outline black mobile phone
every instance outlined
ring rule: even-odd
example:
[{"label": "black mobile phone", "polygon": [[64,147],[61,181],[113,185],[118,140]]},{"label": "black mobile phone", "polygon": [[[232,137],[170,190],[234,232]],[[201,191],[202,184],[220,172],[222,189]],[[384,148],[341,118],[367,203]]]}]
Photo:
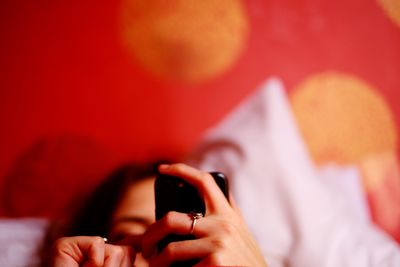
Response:
[{"label": "black mobile phone", "polygon": [[[162,174],[158,174],[155,183],[155,192],[156,220],[158,220],[165,216],[170,211],[175,211],[189,214],[190,212],[201,213],[205,215],[206,210],[204,202],[201,198],[196,188],[185,181],[178,177]],[[227,177],[222,172],[212,172],[210,173],[225,196],[229,202],[229,190]],[[158,243],[157,248],[159,252],[168,244],[171,242],[194,239],[194,235],[169,235]],[[197,261],[187,261],[185,262],[178,262],[173,264],[174,267],[193,266]]]}]

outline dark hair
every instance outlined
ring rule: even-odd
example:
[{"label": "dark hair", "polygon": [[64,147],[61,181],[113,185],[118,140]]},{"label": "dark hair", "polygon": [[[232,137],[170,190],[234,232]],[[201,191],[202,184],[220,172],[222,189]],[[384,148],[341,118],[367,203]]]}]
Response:
[{"label": "dark hair", "polygon": [[90,236],[100,236],[107,237],[110,228],[112,216],[120,201],[130,184],[142,180],[151,176],[155,176],[157,171],[156,169],[160,162],[156,163],[139,165],[137,164],[132,164],[126,165],[118,169],[107,178],[104,181],[89,197],[84,205],[76,214],[73,218],[69,226],[65,230],[64,236],[77,236],[81,235]]}]

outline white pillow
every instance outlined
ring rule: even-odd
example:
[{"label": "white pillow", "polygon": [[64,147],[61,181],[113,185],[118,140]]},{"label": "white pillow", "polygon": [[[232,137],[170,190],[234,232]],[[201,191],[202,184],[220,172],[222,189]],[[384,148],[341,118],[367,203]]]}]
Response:
[{"label": "white pillow", "polygon": [[48,225],[48,221],[44,219],[26,218],[21,219],[0,219],[0,266],[9,267],[34,267],[38,266],[40,259],[38,251],[43,241],[46,231]]},{"label": "white pillow", "polygon": [[283,86],[279,79],[273,78],[264,83],[258,90],[234,110],[220,123],[209,131],[190,163],[208,171],[224,171],[230,179],[234,195],[251,230],[254,234],[270,266],[297,266],[301,267],[348,266],[400,266],[400,252],[395,242],[371,224],[366,213],[366,206],[358,178],[347,171],[342,172],[351,182],[352,187],[332,186],[335,179],[321,179],[327,174],[316,169],[311,160],[297,127]]}]

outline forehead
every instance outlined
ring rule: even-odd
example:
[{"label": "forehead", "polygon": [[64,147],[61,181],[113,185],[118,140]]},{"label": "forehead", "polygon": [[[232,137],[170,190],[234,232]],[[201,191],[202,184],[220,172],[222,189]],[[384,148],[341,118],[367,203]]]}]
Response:
[{"label": "forehead", "polygon": [[150,220],[154,220],[155,203],[154,198],[154,177],[149,177],[129,185],[126,192],[122,198],[114,214],[113,219],[116,220],[126,217],[136,217]]}]

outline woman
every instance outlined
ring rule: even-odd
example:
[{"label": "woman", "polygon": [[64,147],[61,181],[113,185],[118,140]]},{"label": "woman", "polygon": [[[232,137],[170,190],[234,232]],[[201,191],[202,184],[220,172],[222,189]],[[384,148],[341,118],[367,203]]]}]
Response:
[{"label": "woman", "polygon": [[[153,190],[155,171],[149,167],[127,167],[120,170],[103,183],[77,217],[70,229],[65,232],[65,237],[60,238],[55,242],[54,249],[50,258],[52,266],[143,266],[168,266],[175,262],[186,261],[194,259],[198,260],[197,266],[267,266],[255,241],[251,235],[232,199],[228,202],[210,174],[201,171],[184,164],[163,164],[158,167],[158,171],[163,174],[176,176],[181,178],[197,188],[206,205],[206,215],[193,222],[194,218],[182,213],[170,212],[159,221],[154,221],[154,194]],[[156,244],[169,234],[178,234],[185,235],[191,232],[197,239],[174,242],[171,243],[158,254],[156,250]],[[107,237],[107,241],[102,237]]]}]

